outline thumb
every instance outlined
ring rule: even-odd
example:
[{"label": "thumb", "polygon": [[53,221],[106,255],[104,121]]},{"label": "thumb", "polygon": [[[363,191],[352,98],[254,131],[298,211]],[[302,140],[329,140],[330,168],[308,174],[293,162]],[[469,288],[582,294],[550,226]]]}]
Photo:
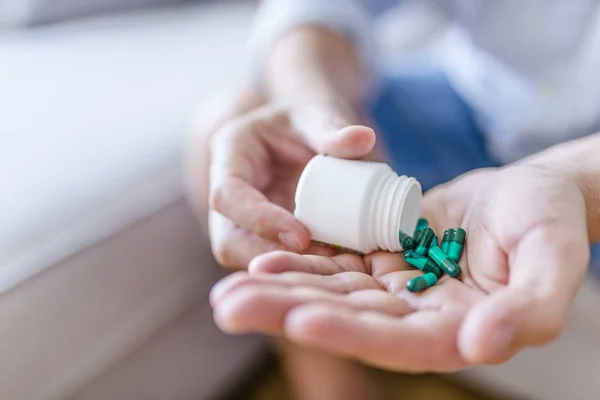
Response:
[{"label": "thumb", "polygon": [[[483,301],[470,310],[460,328],[458,339],[458,348],[465,361],[475,364],[483,363],[492,364],[503,362],[507,360],[523,347],[545,344],[557,338],[562,330],[569,307],[585,273],[589,259],[589,252],[585,232],[580,235],[576,229],[562,229],[558,226],[541,225],[524,236],[508,255],[510,276],[508,286],[493,292]],[[564,235],[565,231],[572,234]]]},{"label": "thumb", "polygon": [[552,308],[549,304],[524,294],[523,291],[517,291],[507,288],[496,292],[484,301],[473,308],[467,315],[460,329],[458,339],[458,347],[463,359],[470,364],[495,364],[507,361],[522,348],[526,346],[540,345],[551,341],[558,336],[562,328],[564,316],[563,312]]},{"label": "thumb", "polygon": [[308,145],[317,153],[326,153],[332,156],[342,158],[361,158],[367,156],[374,148],[376,139],[374,130],[366,126],[353,124],[357,119],[348,107],[340,105],[330,106],[319,106],[312,105],[296,108],[290,114],[291,123],[296,132],[300,134]]}]

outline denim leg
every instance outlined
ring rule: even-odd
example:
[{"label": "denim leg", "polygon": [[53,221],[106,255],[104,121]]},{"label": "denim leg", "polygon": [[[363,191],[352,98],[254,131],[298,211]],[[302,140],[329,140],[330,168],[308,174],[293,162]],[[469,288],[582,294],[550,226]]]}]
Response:
[{"label": "denim leg", "polygon": [[399,74],[385,79],[378,94],[369,104],[369,111],[376,125],[378,137],[387,153],[390,164],[399,173],[413,176],[420,181],[425,190],[473,169],[498,165],[487,153],[483,135],[476,124],[471,111],[465,102],[454,91],[444,73],[437,70],[418,69],[418,71]]},{"label": "denim leg", "polygon": [[594,274],[598,277],[600,277],[600,243],[597,243],[591,246],[591,259],[590,268]]}]

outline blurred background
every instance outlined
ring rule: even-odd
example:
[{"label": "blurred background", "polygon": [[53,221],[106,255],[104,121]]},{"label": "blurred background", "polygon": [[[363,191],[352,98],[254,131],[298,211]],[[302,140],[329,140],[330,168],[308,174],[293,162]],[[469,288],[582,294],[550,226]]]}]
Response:
[{"label": "blurred background", "polygon": [[[224,274],[212,258],[207,236],[184,200],[181,164],[193,114],[212,106],[212,96],[242,77],[243,50],[256,5],[255,1],[197,0],[0,0],[0,399],[290,399],[289,388],[267,341],[259,337],[229,337],[214,327],[207,295],[212,284]],[[576,302],[571,324],[560,340],[547,349],[526,351],[509,364],[472,370],[450,376],[407,376],[370,370],[391,399],[593,399],[598,392],[596,373],[600,368],[600,357],[588,357],[588,350],[599,346],[600,328],[593,304],[600,304],[600,293],[594,288],[584,288]],[[386,46],[407,47],[426,46],[444,32],[442,23],[410,8],[384,29],[405,29]]]}]

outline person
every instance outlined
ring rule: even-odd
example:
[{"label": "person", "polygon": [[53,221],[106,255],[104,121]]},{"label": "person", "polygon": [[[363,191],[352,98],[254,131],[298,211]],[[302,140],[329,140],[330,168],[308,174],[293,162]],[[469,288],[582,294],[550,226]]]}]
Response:
[{"label": "person", "polygon": [[[429,50],[396,52],[376,41],[390,32],[389,21],[406,2],[317,1],[263,1],[249,46],[254,82],[239,89],[211,125],[205,120],[189,157],[188,184],[191,203],[203,216],[210,207],[209,227],[213,251],[219,263],[231,268],[249,268],[219,281],[210,295],[218,327],[230,333],[261,332],[284,338],[291,343],[396,371],[451,371],[472,365],[504,362],[525,347],[548,343],[560,334],[568,308],[590,264],[590,245],[600,239],[600,127],[600,82],[595,74],[600,68],[600,2],[588,0],[564,1],[430,1],[418,3],[450,26]],[[462,263],[463,279],[443,281],[418,296],[404,291],[405,282],[418,274],[404,263],[401,254],[378,252],[363,256],[339,253],[311,244],[309,231],[292,216],[294,190],[303,167],[318,152],[341,158],[386,160],[400,173],[415,176],[424,186],[423,213],[437,231],[461,225],[469,235]],[[322,374],[328,355],[313,355],[289,368],[300,376],[296,386],[305,398],[365,398],[370,389],[359,378],[355,365],[338,363],[338,380]],[[317,391],[310,392],[310,381],[322,383]],[[302,354],[287,345],[288,354]]]}]

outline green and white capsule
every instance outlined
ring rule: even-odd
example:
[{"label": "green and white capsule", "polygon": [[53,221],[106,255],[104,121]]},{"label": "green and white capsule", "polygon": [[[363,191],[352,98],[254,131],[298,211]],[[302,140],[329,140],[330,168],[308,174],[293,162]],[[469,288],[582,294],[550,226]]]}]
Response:
[{"label": "green and white capsule", "polygon": [[406,287],[409,291],[414,293],[422,291],[436,284],[438,280],[435,274],[431,273],[426,273],[426,274],[416,277],[410,280],[406,283]]},{"label": "green and white capsule", "polygon": [[453,231],[453,234],[450,243],[449,242],[447,253],[450,259],[456,262],[458,262],[462,254],[463,249],[466,236],[465,230],[461,228],[458,228]]},{"label": "green and white capsule", "polygon": [[420,270],[426,273],[434,273],[438,279],[443,275],[444,271],[433,261],[427,257],[419,255],[414,251],[410,250],[404,253],[405,260],[410,264]]},{"label": "green and white capsule", "polygon": [[428,227],[423,229],[421,233],[418,238],[416,247],[415,252],[422,256],[426,255],[430,245],[435,235],[433,229]]},{"label": "green and white capsule", "polygon": [[450,243],[454,234],[454,229],[447,229],[444,233],[441,245],[441,250],[447,254]]},{"label": "green and white capsule", "polygon": [[431,247],[428,251],[429,256],[444,272],[453,278],[457,278],[461,275],[462,271],[460,267],[445,253],[438,247]]},{"label": "green and white capsule", "polygon": [[401,231],[399,231],[398,236],[399,242],[403,249],[404,250],[411,250],[415,248],[416,244],[416,243],[415,239],[405,233]]}]

